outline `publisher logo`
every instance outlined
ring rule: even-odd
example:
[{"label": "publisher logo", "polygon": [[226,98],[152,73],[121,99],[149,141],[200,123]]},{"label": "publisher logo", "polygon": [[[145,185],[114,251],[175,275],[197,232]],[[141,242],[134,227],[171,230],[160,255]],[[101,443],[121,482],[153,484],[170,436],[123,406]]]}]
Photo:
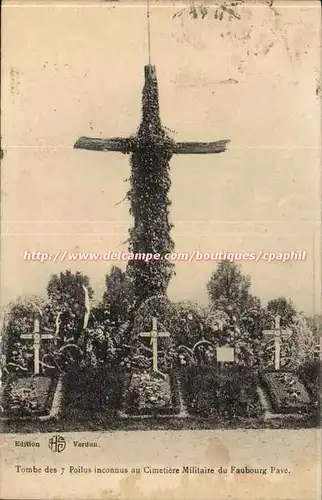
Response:
[{"label": "publisher logo", "polygon": [[57,435],[56,435],[49,439],[49,447],[53,452],[57,452],[59,453],[65,450],[66,444],[64,437]]}]

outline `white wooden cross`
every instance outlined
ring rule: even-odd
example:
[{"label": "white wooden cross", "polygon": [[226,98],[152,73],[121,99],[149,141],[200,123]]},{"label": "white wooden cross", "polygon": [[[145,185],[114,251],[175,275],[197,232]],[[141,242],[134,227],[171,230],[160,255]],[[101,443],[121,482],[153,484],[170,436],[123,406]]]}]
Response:
[{"label": "white wooden cross", "polygon": [[139,335],[142,337],[150,337],[151,339],[152,348],[153,356],[153,370],[154,372],[158,372],[158,350],[157,346],[158,338],[161,337],[169,337],[171,333],[167,332],[158,332],[157,327],[157,318],[153,316],[152,321],[152,331],[150,332],[141,332]]},{"label": "white wooden cross", "polygon": [[34,374],[38,376],[40,369],[40,361],[39,357],[40,351],[40,344],[42,339],[52,339],[56,337],[52,334],[48,333],[40,333],[40,324],[39,319],[36,315],[34,321],[33,333],[29,334],[23,334],[19,337],[22,339],[33,340],[34,360]]},{"label": "white wooden cross", "polygon": [[280,368],[280,362],[281,338],[289,338],[292,333],[293,332],[289,329],[282,330],[280,326],[280,320],[281,318],[278,314],[275,318],[275,328],[271,330],[265,330],[263,331],[263,335],[269,337],[274,337],[275,345],[275,370],[279,370]]}]

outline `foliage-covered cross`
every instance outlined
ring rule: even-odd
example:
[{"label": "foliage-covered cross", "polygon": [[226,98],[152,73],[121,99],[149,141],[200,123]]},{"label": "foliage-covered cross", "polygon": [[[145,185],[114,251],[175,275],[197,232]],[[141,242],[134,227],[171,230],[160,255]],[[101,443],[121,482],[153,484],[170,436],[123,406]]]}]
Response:
[{"label": "foliage-covered cross", "polygon": [[225,152],[228,140],[223,140],[212,142],[176,142],[170,137],[161,123],[159,108],[158,86],[155,66],[150,64],[144,67],[145,73],[145,80],[142,97],[142,121],[136,134],[127,138],[113,138],[109,139],[80,137],[75,144],[74,148],[101,151],[116,151],[124,153],[131,153],[131,171],[130,182],[131,186],[127,196],[130,202],[130,212],[134,219],[134,225],[129,232],[129,250],[135,254],[141,253],[160,254],[158,260],[131,260],[128,265],[128,271],[133,281],[135,298],[138,304],[152,296],[165,295],[170,280],[173,273],[173,264],[164,258],[165,254],[172,251],[174,247],[170,234],[172,225],[169,221],[169,204],[168,193],[171,185],[169,169],[169,163],[173,154],[208,154]]}]

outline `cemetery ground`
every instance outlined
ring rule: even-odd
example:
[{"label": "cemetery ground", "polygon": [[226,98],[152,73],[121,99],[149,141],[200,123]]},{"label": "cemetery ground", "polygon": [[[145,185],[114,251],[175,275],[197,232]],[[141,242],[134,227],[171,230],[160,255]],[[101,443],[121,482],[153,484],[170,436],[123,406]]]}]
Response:
[{"label": "cemetery ground", "polygon": [[[57,378],[42,376],[23,377],[16,379],[15,395],[24,391],[28,404],[20,414],[14,415],[15,406],[7,415],[8,418],[2,421],[2,432],[17,432],[22,433],[45,432],[143,430],[166,430],[247,429],[310,428],[319,426],[319,414],[317,404],[318,394],[310,393],[299,377],[289,372],[272,372],[264,374],[254,373],[244,367],[238,368],[234,367],[221,373],[208,367],[195,366],[171,374],[173,381],[168,392],[168,380],[157,376],[150,387],[148,381],[154,378],[152,371],[137,372],[133,377],[121,370],[112,371],[102,367],[90,371],[77,368],[62,376],[62,395],[59,411],[56,416],[43,420],[36,417],[48,411],[57,383]],[[129,388],[133,388],[133,381],[139,395],[140,383],[142,387],[141,412],[139,405],[135,406],[134,395],[130,401],[126,397]],[[125,417],[121,410],[123,405],[127,405]],[[33,390],[35,395],[35,400],[30,395]]]},{"label": "cemetery ground", "polygon": [[[316,352],[316,337],[304,316],[296,312],[284,298],[273,300],[271,306],[262,307],[258,301],[248,295],[245,310],[234,311],[229,303],[224,311],[221,302],[209,307],[186,302],[172,303],[165,297],[153,297],[142,303],[133,313],[132,321],[128,320],[128,299],[124,304],[124,320],[114,322],[107,316],[104,304],[94,309],[90,321],[88,305],[89,294],[82,275],[67,273],[53,280],[60,285],[75,279],[72,290],[75,309],[55,309],[49,304],[35,307],[35,302],[13,304],[6,328],[6,358],[2,359],[3,375],[0,414],[0,424],[4,432],[34,433],[39,432],[160,430],[263,429],[297,429],[318,427],[320,423],[320,354]],[[110,304],[107,313],[120,317],[119,300]]]}]

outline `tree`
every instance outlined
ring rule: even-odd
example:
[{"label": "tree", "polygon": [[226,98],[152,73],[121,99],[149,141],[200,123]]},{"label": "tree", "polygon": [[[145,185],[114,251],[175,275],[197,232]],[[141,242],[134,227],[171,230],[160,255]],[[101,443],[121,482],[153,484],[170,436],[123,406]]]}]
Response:
[{"label": "tree", "polygon": [[316,339],[316,341],[317,345],[320,341],[322,334],[322,315],[320,314],[316,314],[308,318],[308,323],[314,334]]},{"label": "tree", "polygon": [[9,303],[6,309],[5,315],[6,319],[4,323],[4,329],[7,335],[12,339],[19,339],[21,334],[30,333],[33,329],[34,314],[36,313],[42,317],[45,306],[45,302],[41,297],[32,295],[33,296],[23,296],[19,297],[14,301]]},{"label": "tree", "polygon": [[73,336],[77,341],[82,331],[85,312],[85,291],[83,286],[87,288],[89,300],[92,298],[94,293],[89,283],[89,278],[78,271],[73,274],[69,269],[63,273],[52,275],[47,286],[47,293],[50,304],[55,314],[60,313],[59,321],[60,323],[60,335],[68,338]]},{"label": "tree", "polygon": [[159,295],[157,296],[153,296],[145,300],[134,312],[133,331],[133,336],[137,336],[141,331],[150,331],[152,327],[152,318],[156,317],[158,321],[158,329],[161,328],[171,331],[171,322],[174,314],[173,305],[167,297],[163,295]]},{"label": "tree", "polygon": [[197,342],[206,336],[210,328],[207,323],[207,319],[209,314],[209,308],[206,306],[200,305],[191,301],[183,301],[173,304],[173,311],[170,328],[174,340],[177,345],[185,345],[191,348]]},{"label": "tree", "polygon": [[263,339],[263,331],[271,327],[271,316],[267,309],[258,305],[246,309],[240,317],[235,326],[233,342],[235,347],[235,358],[238,363],[248,366],[256,367],[263,366],[266,364],[270,354],[266,352],[267,343]]},{"label": "tree", "polygon": [[103,295],[101,306],[100,306],[103,310],[104,319],[106,319],[111,323],[117,326],[130,319],[133,310],[134,296],[132,283],[127,273],[122,271],[118,266],[113,266],[109,274],[105,276],[106,289]]},{"label": "tree", "polygon": [[251,295],[249,289],[250,291],[251,284],[250,277],[242,274],[241,266],[233,262],[225,260],[220,262],[216,270],[212,275],[207,285],[207,288],[210,300],[214,308],[222,309],[227,313],[233,316],[242,314],[247,308],[261,305],[259,299]]},{"label": "tree", "polygon": [[268,301],[267,308],[268,312],[272,315],[273,319],[277,315],[281,316],[281,325],[285,327],[290,325],[292,323],[293,319],[296,315],[296,310],[291,300],[289,300],[284,297],[279,297],[279,298]]},{"label": "tree", "polygon": [[299,366],[314,360],[314,352],[316,344],[316,339],[307,319],[303,313],[296,313],[293,317],[291,322],[288,326],[292,332],[291,336],[287,339],[283,340],[281,348],[281,363],[282,367],[286,367],[293,370],[298,368]]}]

